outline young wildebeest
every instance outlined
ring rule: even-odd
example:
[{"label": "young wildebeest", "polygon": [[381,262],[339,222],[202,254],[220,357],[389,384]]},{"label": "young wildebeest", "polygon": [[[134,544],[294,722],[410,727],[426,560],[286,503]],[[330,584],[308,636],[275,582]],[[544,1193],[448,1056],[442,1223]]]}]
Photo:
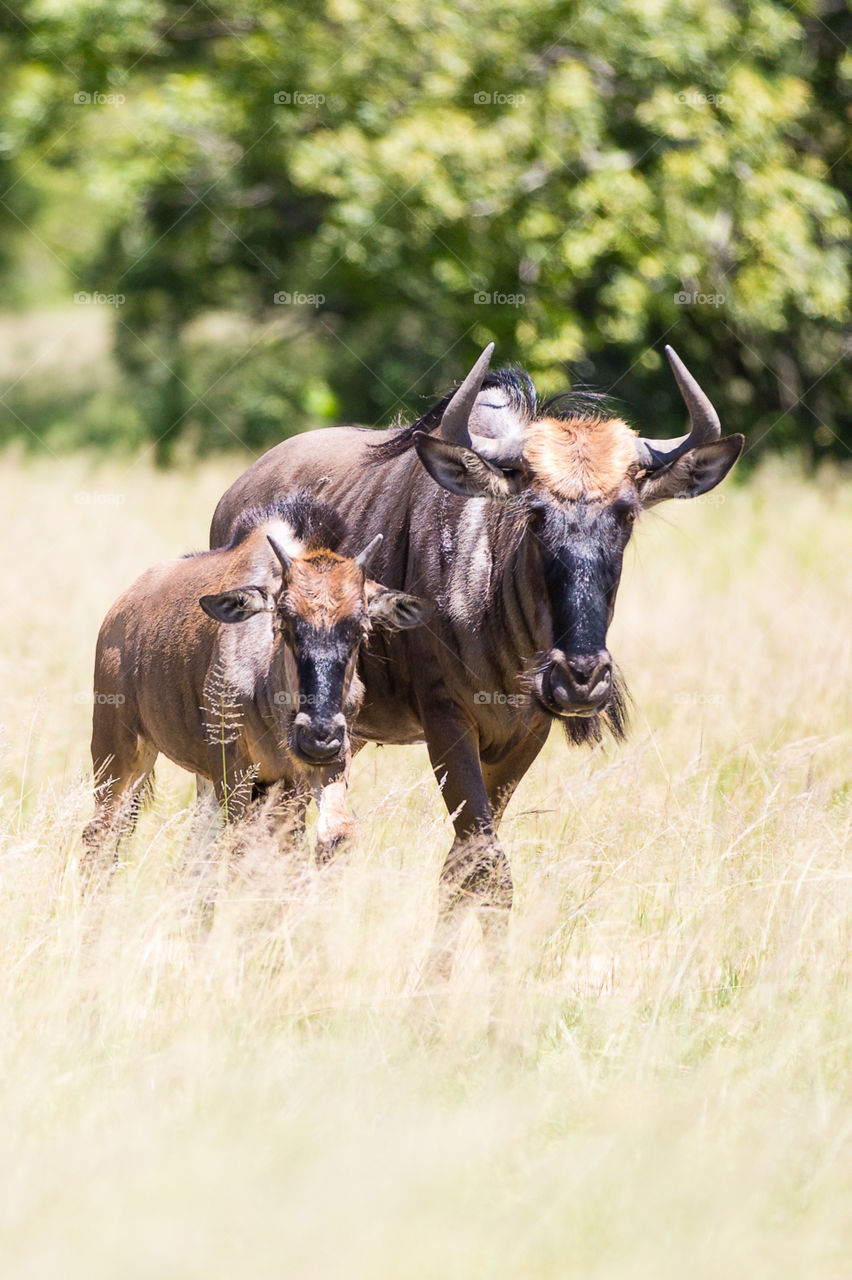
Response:
[{"label": "young wildebeest", "polygon": [[446,905],[470,892],[497,906],[511,904],[511,873],[494,835],[505,804],[541,749],[554,722],[561,724],[570,743],[596,742],[605,729],[622,736],[625,700],[606,645],[626,546],[639,513],[666,499],[697,497],[723,480],[742,450],[742,435],[722,439],[718,417],[707,397],[671,349],[667,353],[692,423],[688,435],[672,440],[641,439],[627,424],[564,398],[541,404],[527,375],[505,371],[488,375],[489,346],[462,385],[409,428],[378,432],[350,427],[311,432],[285,441],[258,460],[223,496],[212,521],[211,546],[221,545],[244,507],[268,501],[294,484],[319,484],[343,515],[352,546],[381,530],[387,535],[375,562],[381,582],[435,599],[438,610],[429,628],[381,641],[361,664],[367,694],[355,725],[357,737],[385,743],[426,742],[457,835],[443,872]]},{"label": "young wildebeest", "polygon": [[[144,786],[159,752],[211,783],[229,822],[242,816],[248,803],[275,782],[300,806],[346,776],[351,750],[347,720],[357,712],[364,691],[355,669],[360,647],[374,624],[387,628],[413,627],[432,610],[425,601],[383,587],[366,578],[366,565],[382,539],[376,534],[355,559],[338,554],[344,530],[337,514],[302,490],[265,508],[245,512],[237,523],[227,547],[165,562],[149,570],[117,600],[105,618],[97,641],[92,751],[96,783],[96,812],[83,837],[90,850],[108,839],[114,844],[133,822]],[[318,856],[328,854],[320,827]]]}]

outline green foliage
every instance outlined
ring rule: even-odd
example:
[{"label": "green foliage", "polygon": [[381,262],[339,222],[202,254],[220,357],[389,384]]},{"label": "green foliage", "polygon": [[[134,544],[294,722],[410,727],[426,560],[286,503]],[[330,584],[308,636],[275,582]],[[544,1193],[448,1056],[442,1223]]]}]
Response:
[{"label": "green foliage", "polygon": [[[724,8],[707,0],[495,2],[485,12],[442,0],[413,0],[378,14],[365,0],[327,0],[319,7],[241,0],[190,6],[160,0],[28,0],[0,18],[0,57],[5,103],[0,176],[10,295],[22,300],[48,279],[56,299],[82,289],[125,296],[116,311],[117,405],[133,404],[138,430],[157,441],[163,457],[182,433],[209,447],[239,438],[256,449],[308,424],[343,417],[371,422],[421,408],[493,337],[501,360],[521,362],[546,389],[587,383],[614,390],[641,422],[661,431],[678,425],[682,411],[659,349],[669,339],[708,385],[729,428],[745,430],[751,445],[798,443],[814,453],[852,448],[846,335],[850,308],[848,119],[852,73],[850,14],[827,0],[805,6],[758,0]],[[36,235],[41,257],[7,249]]]}]

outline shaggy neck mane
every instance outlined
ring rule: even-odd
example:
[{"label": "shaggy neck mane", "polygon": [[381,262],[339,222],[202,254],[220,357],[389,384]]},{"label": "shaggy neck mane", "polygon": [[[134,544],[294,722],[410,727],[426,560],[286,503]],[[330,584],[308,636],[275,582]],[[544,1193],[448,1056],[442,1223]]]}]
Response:
[{"label": "shaggy neck mane", "polygon": [[334,509],[318,500],[306,489],[301,488],[267,506],[250,508],[240,514],[232,527],[227,549],[232,549],[244,541],[255,528],[272,520],[279,520],[286,523],[307,552],[338,551],[342,543],[344,535],[344,523]]},{"label": "shaggy neck mane", "polygon": [[[471,420],[471,428],[476,431],[477,408],[481,405],[483,415],[493,425],[495,413],[506,418],[507,427],[526,425],[540,419],[579,420],[588,416],[596,420],[607,419],[611,410],[611,400],[604,395],[585,390],[580,390],[562,393],[543,401],[539,399],[531,377],[522,370],[510,368],[489,372],[484,381]],[[411,425],[400,428],[388,439],[370,446],[371,461],[378,463],[403,455],[413,448],[415,434],[423,431],[433,433],[438,430],[444,411],[455,391],[449,391]]]}]

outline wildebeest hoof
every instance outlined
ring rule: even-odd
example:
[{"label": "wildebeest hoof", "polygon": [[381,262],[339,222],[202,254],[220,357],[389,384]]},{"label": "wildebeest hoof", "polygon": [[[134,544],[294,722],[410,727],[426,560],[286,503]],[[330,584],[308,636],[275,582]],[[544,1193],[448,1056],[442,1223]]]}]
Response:
[{"label": "wildebeest hoof", "polygon": [[334,836],[325,840],[316,842],[316,863],[321,867],[326,866],[333,862],[349,843],[349,833]]},{"label": "wildebeest hoof", "polygon": [[513,884],[508,862],[501,849],[492,845],[474,844],[466,848],[462,846],[451,851],[442,874],[441,894],[443,915],[464,907],[491,908],[504,912],[511,910],[513,898]]}]

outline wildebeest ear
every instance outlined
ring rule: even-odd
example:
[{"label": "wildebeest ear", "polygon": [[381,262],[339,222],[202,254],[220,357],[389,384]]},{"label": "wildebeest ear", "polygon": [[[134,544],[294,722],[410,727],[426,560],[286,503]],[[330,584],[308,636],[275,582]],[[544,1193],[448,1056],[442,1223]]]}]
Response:
[{"label": "wildebeest ear", "polygon": [[690,450],[672,463],[648,474],[639,483],[639,496],[644,509],[668,499],[687,499],[697,497],[713,489],[724,479],[740,455],[744,442],[744,436],[739,433]]},{"label": "wildebeest ear", "polygon": [[369,616],[374,623],[389,629],[407,629],[421,624],[431,617],[435,608],[433,602],[402,592],[384,587],[377,583],[371,581],[367,584]]},{"label": "wildebeest ear", "polygon": [[414,438],[415,448],[421,462],[433,479],[440,485],[451,492],[464,497],[489,497],[495,499],[504,499],[518,492],[520,477],[515,473],[506,472],[483,458],[473,450],[461,445],[448,443],[442,439],[419,431]]},{"label": "wildebeest ear", "polygon": [[214,620],[224,623],[236,623],[241,622],[258,613],[274,611],[275,602],[265,588],[249,586],[233,590],[201,597],[199,602],[203,610]]}]

